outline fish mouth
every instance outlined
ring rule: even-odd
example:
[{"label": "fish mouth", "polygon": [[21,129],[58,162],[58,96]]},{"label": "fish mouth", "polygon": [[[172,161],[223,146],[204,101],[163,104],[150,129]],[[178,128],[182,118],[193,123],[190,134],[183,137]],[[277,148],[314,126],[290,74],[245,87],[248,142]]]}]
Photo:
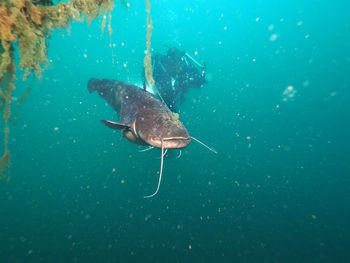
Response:
[{"label": "fish mouth", "polygon": [[191,137],[166,137],[166,138],[159,139],[161,138],[155,138],[151,139],[151,143],[150,144],[155,147],[160,148],[162,147],[162,142],[165,149],[178,149],[185,148],[191,141]]}]

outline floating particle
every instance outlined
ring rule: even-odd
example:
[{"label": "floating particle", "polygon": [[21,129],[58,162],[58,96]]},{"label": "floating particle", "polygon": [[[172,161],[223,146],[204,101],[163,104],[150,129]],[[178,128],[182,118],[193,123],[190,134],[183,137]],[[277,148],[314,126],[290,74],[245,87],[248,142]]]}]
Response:
[{"label": "floating particle", "polygon": [[272,34],[269,39],[272,43],[273,42],[278,38],[278,35],[276,34]]},{"label": "floating particle", "polygon": [[295,94],[296,96],[297,91],[294,87],[290,85],[291,86],[289,86],[284,90],[282,94],[283,100],[284,101],[293,101],[294,99]]},{"label": "floating particle", "polygon": [[310,84],[308,80],[305,81],[301,84],[305,87],[309,86],[309,84]]},{"label": "floating particle", "polygon": [[274,25],[272,24],[268,26],[268,31],[272,31],[274,29]]}]

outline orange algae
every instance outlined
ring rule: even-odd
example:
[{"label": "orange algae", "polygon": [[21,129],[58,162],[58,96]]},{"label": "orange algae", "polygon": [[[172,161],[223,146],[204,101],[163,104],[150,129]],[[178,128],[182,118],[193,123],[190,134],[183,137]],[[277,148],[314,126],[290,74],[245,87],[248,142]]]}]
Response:
[{"label": "orange algae", "polygon": [[31,87],[28,87],[26,91],[23,94],[20,99],[19,99],[15,105],[15,107],[14,112],[12,109],[11,118],[9,120],[12,124],[16,124],[18,116],[20,112],[22,104],[24,103],[26,99],[29,95],[31,91]]},{"label": "orange algae", "polygon": [[56,5],[52,5],[52,0],[2,0],[0,4],[0,110],[2,113],[3,121],[4,147],[2,156],[0,160],[0,179],[8,178],[5,173],[10,164],[10,152],[8,148],[8,138],[10,133],[9,122],[11,114],[11,109],[12,93],[15,88],[14,84],[15,74],[14,49],[18,47],[19,53],[19,67],[25,71],[24,78],[33,73],[40,78],[42,69],[42,64],[46,62],[47,47],[46,42],[53,29],[66,28],[71,20],[82,21],[85,16],[89,24],[93,19],[99,17],[102,13],[111,12],[114,6],[114,0],[72,0],[65,2],[61,2]]},{"label": "orange algae", "polygon": [[14,89],[14,82],[13,84],[14,78],[15,68],[13,51],[13,47],[5,43],[5,45],[2,45],[3,50],[2,59],[0,65],[4,72],[0,72],[1,76],[0,79],[1,101],[3,114],[4,130],[4,151],[2,156],[0,160],[0,180],[9,177],[3,172],[9,167],[10,161],[10,153],[8,147],[8,139],[10,131],[9,126],[9,119],[11,114],[10,107],[11,102],[12,98],[12,92]]},{"label": "orange algae", "polygon": [[7,178],[9,179],[9,178],[5,173],[7,167],[8,169],[10,162],[10,153],[9,151],[5,151],[0,160],[0,180]]},{"label": "orange algae", "polygon": [[145,56],[144,61],[145,74],[147,81],[152,88],[155,82],[152,75],[152,69],[151,54],[150,49],[151,51],[151,39],[153,27],[153,23],[150,12],[151,4],[150,5],[150,0],[146,0],[146,6],[147,18],[146,23],[147,27],[146,40],[146,52]]}]

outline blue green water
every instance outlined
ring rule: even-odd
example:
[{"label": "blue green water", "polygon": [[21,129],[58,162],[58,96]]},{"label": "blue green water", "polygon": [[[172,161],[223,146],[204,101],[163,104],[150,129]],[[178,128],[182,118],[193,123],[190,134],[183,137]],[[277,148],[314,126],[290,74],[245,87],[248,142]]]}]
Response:
[{"label": "blue green water", "polygon": [[21,70],[17,75],[15,97],[20,98],[29,86],[33,89],[20,109],[16,124],[11,126],[10,143],[11,157],[10,182],[0,181],[0,262],[350,262],[350,125],[349,121],[350,23],[350,2],[341,0],[249,1],[187,1],[153,0],[151,9],[154,26],[152,41],[153,52],[166,52],[168,46],[178,46],[205,64],[214,79],[200,90],[190,90],[186,95],[186,101],[180,108],[180,117],[190,134],[218,150],[217,156],[194,141],[184,150],[180,159],[165,158],[162,183],[158,195],[151,199],[141,198],[155,190],[158,179],[160,151],[155,149],[140,154],[138,146],[120,138],[121,134],[100,124],[101,119],[118,120],[114,111],[96,94],[88,94],[87,87],[88,78],[109,78],[140,84],[145,45],[146,14],[144,1],[132,1],[128,10],[118,3],[112,14],[112,36],[110,40],[107,30],[101,35],[101,18],[90,24],[73,22],[69,30],[54,31],[49,41],[48,60],[40,81],[32,77],[23,82]]}]

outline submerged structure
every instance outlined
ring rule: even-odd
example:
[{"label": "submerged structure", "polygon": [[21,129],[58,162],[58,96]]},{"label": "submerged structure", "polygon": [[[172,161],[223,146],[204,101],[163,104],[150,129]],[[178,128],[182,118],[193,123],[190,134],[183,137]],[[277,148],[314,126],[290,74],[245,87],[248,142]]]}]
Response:
[{"label": "submerged structure", "polygon": [[11,109],[12,93],[15,88],[14,82],[15,78],[16,67],[14,59],[14,51],[18,48],[19,59],[19,63],[18,67],[24,70],[24,78],[33,73],[40,78],[42,68],[42,64],[46,62],[47,47],[46,42],[53,29],[66,28],[69,24],[71,20],[84,21],[84,16],[89,24],[92,19],[99,17],[102,13],[104,17],[102,24],[102,30],[106,22],[106,14],[109,13],[109,18],[114,5],[114,0],[71,0],[54,4],[53,0],[2,0],[0,4],[0,112],[2,116],[0,127],[3,132],[4,147],[0,156],[0,179],[9,178],[5,173],[10,164],[10,153],[8,145],[8,140],[10,131],[9,124],[9,119],[11,115]]}]

